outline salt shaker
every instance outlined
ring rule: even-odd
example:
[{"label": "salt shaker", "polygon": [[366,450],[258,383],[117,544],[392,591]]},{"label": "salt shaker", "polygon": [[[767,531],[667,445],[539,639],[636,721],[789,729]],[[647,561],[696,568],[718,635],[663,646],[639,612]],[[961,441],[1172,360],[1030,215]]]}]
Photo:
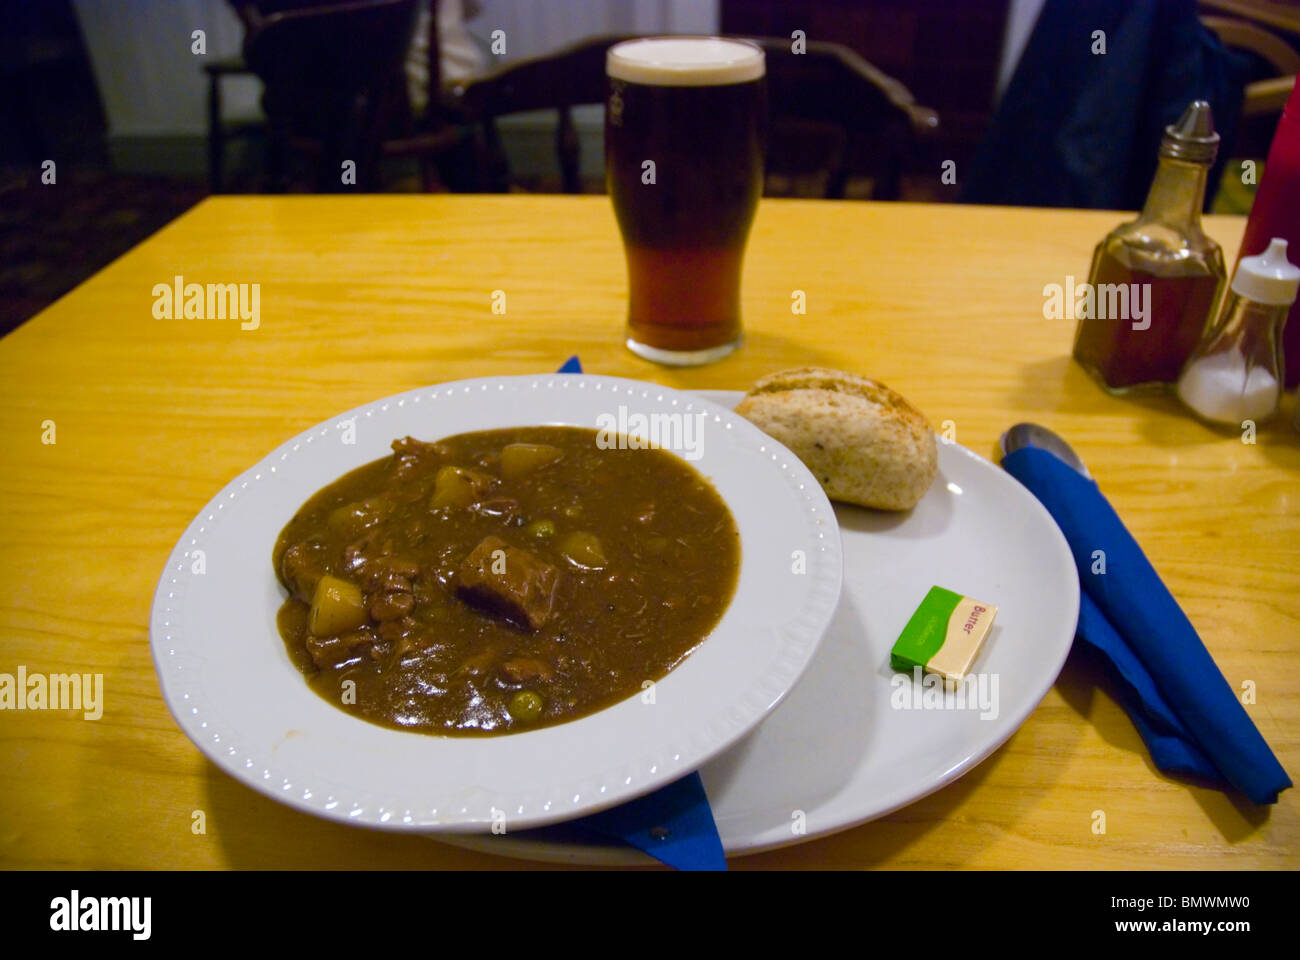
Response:
[{"label": "salt shaker", "polygon": [[1284,379],[1281,335],[1291,304],[1295,302],[1300,284],[1300,269],[1287,260],[1287,241],[1274,237],[1263,254],[1240,260],[1219,318],[1187,362],[1177,382],[1177,393],[1184,404],[1206,421],[1239,427],[1246,419],[1260,424],[1276,413]]}]

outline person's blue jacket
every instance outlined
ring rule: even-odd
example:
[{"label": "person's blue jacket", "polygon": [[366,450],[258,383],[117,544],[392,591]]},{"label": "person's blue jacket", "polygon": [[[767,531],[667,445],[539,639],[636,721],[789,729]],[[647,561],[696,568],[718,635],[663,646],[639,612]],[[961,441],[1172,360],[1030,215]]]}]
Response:
[{"label": "person's blue jacket", "polygon": [[1118,209],[1141,209],[1155,171],[1161,135],[1193,99],[1209,101],[1221,140],[1219,158],[1211,172],[1206,202],[1211,202],[1241,111],[1245,59],[1226,50],[1215,35],[1199,22],[1193,0],[1047,0],[974,161],[962,192],[962,200],[973,203]]}]

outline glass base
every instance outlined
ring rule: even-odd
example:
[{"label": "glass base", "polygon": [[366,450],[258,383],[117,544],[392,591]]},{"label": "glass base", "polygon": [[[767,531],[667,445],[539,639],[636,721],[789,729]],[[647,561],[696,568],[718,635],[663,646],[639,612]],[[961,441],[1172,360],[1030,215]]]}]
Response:
[{"label": "glass base", "polygon": [[1093,379],[1105,392],[1112,396],[1121,397],[1152,397],[1170,394],[1175,392],[1176,384],[1162,381],[1151,381],[1121,386],[1111,386],[1099,375],[1094,375]]},{"label": "glass base", "polygon": [[628,337],[626,341],[627,348],[640,357],[661,364],[671,366],[697,366],[717,361],[735,351],[742,343],[742,337],[738,337],[726,344],[701,350],[683,351],[668,350],[647,345]]},{"label": "glass base", "polygon": [[1074,359],[1102,390],[1113,396],[1121,397],[1132,396],[1138,397],[1147,396],[1157,396],[1171,393],[1175,391],[1176,382],[1154,381],[1146,381],[1117,386],[1110,385],[1101,370],[1095,365],[1074,354]]}]

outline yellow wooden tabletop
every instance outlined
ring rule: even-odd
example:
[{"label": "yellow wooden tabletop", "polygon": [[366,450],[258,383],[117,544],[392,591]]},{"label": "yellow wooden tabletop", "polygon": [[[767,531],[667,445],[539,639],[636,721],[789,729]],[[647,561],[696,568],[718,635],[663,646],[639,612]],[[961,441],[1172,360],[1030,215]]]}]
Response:
[{"label": "yellow wooden tabletop", "polygon": [[[763,201],[748,252],[744,291],[746,345],[736,355],[704,369],[669,370],[635,358],[620,343],[626,291],[619,236],[605,197],[380,197],[210,198],[0,342],[0,672],[103,672],[105,708],[97,721],[66,712],[0,712],[0,865],[52,867],[520,867],[518,862],[414,838],[350,828],[293,811],[233,781],[203,757],[173,722],[161,698],[147,640],[151,597],[167,556],[189,521],[222,486],[286,439],[338,412],[388,394],[454,378],[549,371],[577,352],[587,370],[681,387],[741,389],[771,370],[811,362],[875,375],[909,397],[936,425],[951,419],[959,442],[990,458],[1001,430],[1020,419],[1046,423],[1070,439],[1180,602],[1233,687],[1253,682],[1257,701],[1246,708],[1292,777],[1300,772],[1300,441],[1283,420],[1261,429],[1254,445],[1210,431],[1166,399],[1128,401],[1105,396],[1069,359],[1074,321],[1043,319],[1044,284],[1086,279],[1092,245],[1123,217],[1115,213],[808,201]],[[956,783],[878,822],[786,849],[732,860],[733,867],[935,867],[1276,868],[1300,865],[1300,792],[1266,809],[1161,776],[1094,667],[1074,654],[1048,697],[1004,747]],[[180,274],[189,283],[260,283],[260,326],[245,331],[238,320],[155,319],[153,287]],[[1244,224],[1239,217],[1206,219],[1231,262]],[[805,291],[807,315],[791,313],[793,291]],[[505,291],[506,313],[492,313],[493,291]],[[207,832],[192,830],[199,810]]]}]

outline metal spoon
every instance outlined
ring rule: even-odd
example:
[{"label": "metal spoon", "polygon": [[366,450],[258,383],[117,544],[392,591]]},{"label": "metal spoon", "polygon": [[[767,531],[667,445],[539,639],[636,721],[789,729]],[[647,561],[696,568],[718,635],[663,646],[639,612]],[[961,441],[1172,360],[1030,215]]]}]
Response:
[{"label": "metal spoon", "polygon": [[1068,444],[1058,435],[1049,429],[1034,423],[1022,422],[1014,425],[1001,435],[999,445],[1003,457],[1019,449],[1026,447],[1035,447],[1051,453],[1090,480],[1091,476],[1083,462]]}]

